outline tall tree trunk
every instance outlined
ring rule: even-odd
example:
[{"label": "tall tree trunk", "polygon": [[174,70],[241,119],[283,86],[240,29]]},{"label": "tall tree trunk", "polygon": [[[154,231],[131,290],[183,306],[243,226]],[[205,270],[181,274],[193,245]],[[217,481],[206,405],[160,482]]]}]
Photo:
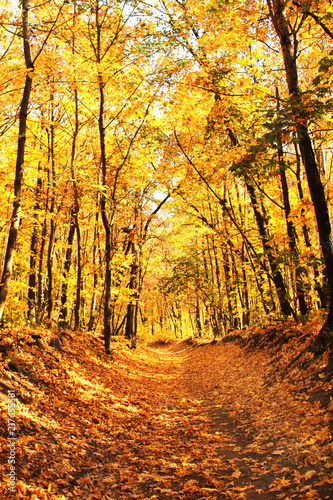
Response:
[{"label": "tall tree trunk", "polygon": [[37,292],[36,288],[37,286],[37,266],[38,244],[38,236],[39,230],[38,213],[40,209],[40,199],[42,186],[42,182],[40,174],[40,163],[38,169],[39,174],[38,177],[36,189],[36,197],[34,209],[34,221],[32,234],[31,238],[30,249],[30,267],[28,289],[28,318],[32,321],[37,319],[37,302],[36,298]]},{"label": "tall tree trunk", "polygon": [[232,241],[228,237],[228,243],[230,250],[231,261],[234,274],[234,279],[232,280],[233,286],[233,298],[234,296],[233,303],[234,308],[233,317],[233,328],[240,328],[240,316],[238,312],[238,308],[236,296],[236,287],[237,289],[238,295],[243,311],[245,307],[240,287],[240,282],[236,259],[233,247]]},{"label": "tall tree trunk", "polygon": [[227,248],[221,247],[222,253],[223,263],[224,275],[224,279],[225,289],[228,307],[228,314],[223,314],[222,310],[223,318],[224,329],[227,334],[228,328],[228,322],[231,328],[235,327],[234,326],[233,318],[233,314],[232,297],[231,299],[232,291],[232,286],[231,271],[229,259],[229,254]]},{"label": "tall tree trunk", "polygon": [[64,328],[68,328],[69,324],[67,320],[68,309],[67,306],[68,279],[68,278],[72,260],[73,244],[75,233],[74,210],[73,206],[71,210],[70,225],[67,241],[67,245],[65,257],[65,261],[63,273],[63,280],[61,288],[61,297],[60,301],[61,303],[61,307],[59,317],[59,325]]},{"label": "tall tree trunk", "polygon": [[72,257],[72,248],[74,240],[75,231],[76,231],[77,243],[77,269],[76,292],[76,296],[74,310],[74,330],[78,330],[80,323],[80,310],[82,279],[81,246],[81,236],[78,213],[80,208],[79,203],[79,196],[74,166],[76,149],[76,142],[79,129],[78,108],[78,98],[77,91],[75,88],[74,93],[75,115],[75,120],[71,152],[71,164],[70,164],[74,196],[71,212],[71,224],[68,241],[69,248],[68,246],[66,253],[66,260],[64,276],[65,280],[63,284],[61,302],[62,308],[59,320],[67,327],[66,321],[67,311],[66,303],[67,301],[67,277],[70,269]]},{"label": "tall tree trunk", "polygon": [[[105,97],[103,77],[99,70],[97,77],[98,77],[99,97],[99,112],[98,121],[100,148],[100,162],[102,177],[102,181],[100,199],[100,208],[102,220],[105,232],[105,279],[104,308],[104,344],[106,353],[110,354],[112,328],[111,321],[112,317],[111,304],[111,286],[112,282],[111,277],[112,238],[112,222],[109,220],[107,212],[107,161],[106,156],[105,133],[104,115],[105,109]],[[100,8],[99,1],[97,0],[95,7],[96,37],[96,47],[95,49],[96,61],[99,67],[102,61],[101,48],[101,34],[102,26],[99,19],[100,13]]]},{"label": "tall tree trunk", "polygon": [[246,253],[246,245],[243,241],[241,254],[242,264],[242,269],[243,291],[243,305],[244,303],[242,314],[242,323],[244,327],[250,325],[250,312],[249,291],[248,280],[247,276],[246,267],[248,260]]},{"label": "tall tree trunk", "polygon": [[50,220],[50,228],[47,257],[47,316],[50,321],[52,317],[53,307],[53,254],[55,241],[56,225],[54,214],[55,210],[55,196],[56,184],[55,161],[54,138],[55,133],[54,126],[54,81],[53,81],[50,101],[51,103],[51,114],[50,121],[51,121],[49,133],[49,155],[51,163],[51,171],[48,172],[48,179],[50,187],[50,208],[49,212],[51,217]]},{"label": "tall tree trunk", "polygon": [[[314,273],[315,280],[315,284],[314,288],[318,294],[320,302],[320,307],[324,309],[326,308],[326,303],[325,286],[321,286],[319,275],[318,266],[315,260],[312,265]],[[301,161],[297,143],[295,143],[294,146],[295,151],[297,168],[296,169],[296,174],[298,191],[300,200],[304,200],[304,197],[301,179]],[[312,247],[310,239],[309,231],[307,225],[302,223],[302,229],[306,246],[308,248]],[[301,215],[304,216],[304,207],[301,210]]]},{"label": "tall tree trunk", "polygon": [[256,268],[252,258],[251,253],[248,249],[246,245],[247,254],[255,279],[257,286],[261,299],[264,311],[268,315],[270,311],[266,301],[264,290],[264,283],[263,276],[261,272],[258,272],[258,269]]},{"label": "tall tree trunk", "polygon": [[129,288],[131,292],[131,300],[127,307],[126,324],[125,333],[125,337],[129,340],[131,340],[131,348],[134,348],[136,345],[136,325],[135,316],[137,307],[138,295],[138,288],[139,284],[138,280],[139,266],[140,265],[138,251],[134,239],[136,234],[132,233],[131,238],[133,238],[131,242],[131,251],[133,258],[132,263],[130,269],[130,275]]},{"label": "tall tree trunk", "polygon": [[[94,237],[93,246],[92,263],[94,271],[93,272],[93,293],[91,301],[90,316],[88,326],[88,331],[90,331],[94,328],[96,312],[97,294],[98,277],[97,266],[97,253],[98,247],[97,243],[98,237],[98,228],[99,212],[96,212],[95,218]],[[99,204],[99,201],[96,202]]]},{"label": "tall tree trunk", "polygon": [[[80,325],[81,290],[82,286],[82,273],[81,240],[81,234],[79,220],[79,211],[80,209],[78,188],[75,173],[74,162],[75,164],[76,144],[79,128],[79,107],[78,92],[75,85],[74,93],[75,115],[75,119],[71,152],[71,171],[74,196],[73,209],[74,207],[74,220],[76,232],[77,244],[77,271],[76,296],[74,314],[74,330],[78,330]],[[76,0],[74,0],[74,5],[73,28],[75,28],[76,20]],[[72,52],[74,57],[75,51],[75,29],[73,29],[73,33]],[[74,82],[76,86],[76,80]]]},{"label": "tall tree trunk", "polygon": [[[242,305],[242,325],[246,326],[250,324],[250,313],[249,290],[249,285],[247,276],[246,265],[248,261],[246,245],[246,242],[243,240],[241,252],[241,256],[242,282],[242,297],[240,298]],[[245,214],[245,210],[242,205],[241,201],[241,197],[237,183],[235,183],[236,192],[239,212],[241,220],[242,226],[246,228]]]},{"label": "tall tree trunk", "polygon": [[[291,262],[295,265],[297,298],[299,305],[301,315],[307,315],[308,309],[305,299],[305,294],[302,279],[302,271],[299,261],[299,254],[296,239],[296,229],[290,217],[291,210],[290,203],[288,186],[286,174],[286,166],[284,161],[284,157],[282,141],[279,132],[278,135],[277,142],[279,170],[283,196],[285,217],[287,229],[288,241],[291,257]],[[278,87],[276,87],[277,110],[279,113],[280,105]]]},{"label": "tall tree trunk", "polygon": [[282,313],[287,316],[292,315],[296,320],[296,315],[287,298],[287,292],[282,274],[278,267],[274,254],[274,250],[270,242],[270,237],[265,216],[261,211],[254,188],[248,179],[245,178],[246,187],[250,196],[251,202],[260,236],[261,236],[262,244],[264,252],[268,259],[272,275],[272,279],[275,286]]},{"label": "tall tree trunk", "polygon": [[218,312],[222,309],[222,297],[218,288],[218,306],[216,305],[215,292],[215,284],[214,269],[212,257],[210,251],[209,237],[210,236],[206,235],[207,248],[207,252],[209,260],[210,266],[210,272],[209,274],[207,259],[203,250],[203,259],[206,279],[208,284],[210,281],[212,285],[212,292],[211,305],[207,307],[207,311],[209,315],[214,337],[221,336],[221,328],[222,326],[217,319]]},{"label": "tall tree trunk", "polygon": [[46,244],[47,228],[47,224],[46,213],[48,210],[48,194],[47,197],[45,209],[45,214],[42,231],[41,238],[41,243],[39,255],[38,270],[38,287],[37,304],[37,308],[36,321],[38,325],[42,323],[44,314],[44,304],[43,273],[43,265],[45,248]]},{"label": "tall tree trunk", "polygon": [[22,100],[20,105],[19,128],[17,151],[15,175],[14,188],[14,198],[10,229],[8,238],[3,271],[0,286],[0,322],[3,323],[3,314],[13,267],[13,263],[16,246],[17,236],[20,223],[21,197],[24,159],[26,138],[28,109],[30,95],[32,87],[33,69],[33,64],[30,49],[28,12],[29,8],[29,0],[22,0],[22,21],[23,35],[24,53],[26,69],[26,75]]},{"label": "tall tree trunk", "polygon": [[[222,319],[223,303],[222,290],[221,277],[220,268],[217,254],[217,250],[216,248],[214,235],[213,234],[211,238],[214,257],[215,267],[215,275],[217,284],[218,292],[218,300],[220,316]],[[213,279],[214,268],[212,260],[209,251],[209,256],[211,264],[212,272],[212,277]],[[220,331],[220,326],[219,329]]]},{"label": "tall tree trunk", "polygon": [[51,215],[49,238],[47,256],[47,312],[47,316],[50,321],[52,317],[53,307],[53,254],[54,250],[56,227],[56,223]]},{"label": "tall tree trunk", "polygon": [[202,336],[202,325],[200,311],[200,304],[198,294],[198,292],[196,292],[196,297],[195,312],[195,316],[196,330],[199,337],[200,339]]},{"label": "tall tree trunk", "polygon": [[301,155],[307,178],[309,189],[315,212],[321,246],[324,258],[327,274],[330,296],[330,301],[328,315],[326,321],[321,330],[317,342],[319,349],[324,349],[333,343],[333,238],[329,210],[325,194],[308,129],[307,122],[306,106],[303,104],[298,85],[297,56],[297,35],[287,21],[284,11],[284,0],[267,0],[274,27],[279,37],[282,51],[288,88],[291,99],[292,109]]}]

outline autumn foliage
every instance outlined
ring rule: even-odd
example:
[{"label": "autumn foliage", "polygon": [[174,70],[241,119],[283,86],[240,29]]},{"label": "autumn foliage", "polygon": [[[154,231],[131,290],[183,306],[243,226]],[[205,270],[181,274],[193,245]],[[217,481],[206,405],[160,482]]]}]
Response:
[{"label": "autumn foliage", "polygon": [[[106,352],[110,352],[112,336],[126,335],[134,345],[138,334],[189,334],[223,336],[231,329],[265,322],[267,318],[304,316],[312,310],[326,309],[328,331],[333,313],[329,308],[332,283],[333,256],[329,208],[331,193],[331,94],[332,52],[331,7],[329,2],[232,2],[109,2],[48,2],[41,4],[26,0],[23,5],[4,6],[0,21],[2,57],[1,132],[1,262],[0,313],[3,323],[29,323],[103,331]],[[330,336],[320,340],[319,350],[330,346]]]},{"label": "autumn foliage", "polygon": [[[8,431],[15,435],[17,455],[17,498],[60,500],[72,498],[97,499],[222,499],[332,498],[331,414],[333,331],[333,240],[331,218],[333,148],[332,121],[333,30],[331,0],[155,0],[148,2],[133,0],[2,1],[0,16],[0,200],[0,283],[1,457],[7,457]],[[2,494],[7,494],[5,476],[12,471],[4,459]],[[18,398],[17,412],[11,401]]]}]

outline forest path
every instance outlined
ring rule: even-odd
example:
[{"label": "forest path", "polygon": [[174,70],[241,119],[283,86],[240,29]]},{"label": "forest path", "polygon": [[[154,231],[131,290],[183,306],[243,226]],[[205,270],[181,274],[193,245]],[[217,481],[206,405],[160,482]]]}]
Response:
[{"label": "forest path", "polygon": [[[173,344],[170,349],[150,351],[150,356],[160,358],[161,375],[168,373],[170,377],[166,384],[161,380],[157,396],[160,406],[159,422],[152,418],[152,428],[159,437],[160,443],[170,443],[164,452],[163,467],[159,462],[154,466],[155,481],[143,488],[148,498],[165,499],[247,499],[251,500],[290,499],[333,499],[333,489],[323,463],[331,459],[327,456],[317,456],[312,460],[311,454],[319,455],[314,438],[319,433],[325,434],[327,420],[323,416],[311,419],[311,409],[304,395],[295,395],[288,384],[274,385],[270,388],[266,385],[267,369],[273,361],[262,353],[245,352],[237,345],[185,344]],[[154,450],[160,453],[164,449],[164,445]]]},{"label": "forest path", "polygon": [[[22,500],[215,500],[333,499],[333,462],[330,435],[331,415],[309,396],[304,386],[297,387],[295,376],[292,380],[275,370],[279,359],[288,367],[288,361],[280,345],[275,358],[273,351],[243,348],[236,343],[182,341],[154,348],[143,345],[132,351],[119,341],[110,358],[101,351],[99,339],[83,332],[72,338],[64,338],[60,351],[51,347],[47,332],[42,330],[43,340],[35,345],[24,344],[20,352],[15,353],[15,367],[0,366],[0,383],[4,384],[3,397],[9,387],[13,388],[20,403],[16,415],[16,466],[17,490],[12,498]],[[4,411],[0,412],[0,471],[4,480],[0,485],[0,498],[7,498],[6,479],[6,465],[8,461],[6,404],[2,403]],[[302,372],[305,383],[312,384],[310,373]],[[326,392],[332,384],[326,381],[321,387]],[[319,371],[317,384],[323,384]],[[289,347],[285,352],[296,355]],[[319,360],[318,370],[323,370]]]},{"label": "forest path", "polygon": [[[216,355],[215,349],[208,344],[200,344],[196,347],[197,353],[185,343],[172,346],[171,350],[156,350],[149,353],[160,358],[161,373],[168,372],[171,376],[167,384],[160,383],[159,403],[161,411],[158,424],[153,416],[153,426],[162,443],[167,433],[170,444],[168,448],[169,455],[164,456],[168,465],[162,468],[158,464],[154,471],[157,482],[151,482],[149,488],[144,488],[147,498],[166,499],[246,499],[261,500],[277,498],[276,493],[269,490],[269,486],[282,474],[276,475],[282,467],[275,465],[274,472],[271,466],[278,461],[271,453],[258,452],[257,447],[251,448],[253,429],[240,429],[237,423],[238,404],[230,403],[227,409],[220,400],[219,381],[224,377],[223,370],[224,358]],[[278,498],[288,498],[285,494]]]}]

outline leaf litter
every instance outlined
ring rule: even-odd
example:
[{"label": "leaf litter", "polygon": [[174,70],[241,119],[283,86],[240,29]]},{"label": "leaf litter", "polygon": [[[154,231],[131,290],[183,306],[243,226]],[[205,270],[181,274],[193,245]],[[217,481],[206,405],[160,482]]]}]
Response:
[{"label": "leaf litter", "polygon": [[[176,341],[165,345],[143,346],[131,352],[122,341],[116,342],[111,359],[101,351],[100,340],[87,333],[64,335],[60,349],[50,348],[50,340],[56,334],[48,330],[20,331],[22,342],[1,365],[0,380],[1,398],[1,498],[64,500],[70,499],[101,500],[150,500],[191,499],[195,500],[246,499],[329,499],[333,497],[332,416],[331,362],[328,354],[316,359],[307,348],[311,342],[317,324],[302,325],[284,324],[249,330],[246,339],[239,334],[239,341]],[[8,457],[8,423],[6,395],[8,389],[15,389],[17,397],[16,423],[16,491],[13,495],[7,491]],[[43,340],[33,343],[32,332]]]}]

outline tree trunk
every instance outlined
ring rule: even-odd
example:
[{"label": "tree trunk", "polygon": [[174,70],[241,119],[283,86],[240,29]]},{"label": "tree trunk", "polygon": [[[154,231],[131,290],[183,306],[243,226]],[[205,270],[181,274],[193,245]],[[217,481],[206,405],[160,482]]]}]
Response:
[{"label": "tree trunk", "polygon": [[[315,261],[312,265],[314,273],[315,280],[315,284],[314,288],[318,294],[319,299],[321,308],[325,309],[327,302],[325,292],[325,286],[322,287],[319,278],[319,274],[317,262]],[[296,172],[297,184],[299,196],[300,200],[303,200],[304,196],[303,191],[301,180],[301,161],[297,143],[294,144],[297,165]],[[310,239],[309,231],[307,225],[302,223],[302,229],[306,246],[308,248],[312,247]],[[301,215],[304,216],[304,207],[301,210]]]},{"label": "tree trunk", "polygon": [[67,315],[68,311],[67,306],[68,279],[68,277],[72,260],[73,244],[75,233],[74,210],[72,207],[71,212],[71,216],[70,227],[68,235],[66,252],[64,268],[63,273],[63,280],[61,290],[61,307],[59,317],[59,325],[63,328],[68,328],[69,324],[67,320]]},{"label": "tree trunk", "polygon": [[[308,310],[305,300],[305,294],[302,279],[302,270],[299,263],[299,254],[296,241],[296,230],[292,220],[289,218],[291,210],[288,186],[286,174],[286,166],[284,160],[284,156],[282,142],[280,135],[278,132],[277,142],[279,170],[283,196],[285,217],[287,229],[288,241],[291,257],[291,262],[295,265],[296,281],[296,290],[300,311],[303,316],[307,314]],[[277,110],[279,113],[280,107],[278,87],[276,87]]]},{"label": "tree trunk", "polygon": [[[206,307],[209,315],[214,337],[221,336],[221,326],[217,320],[217,307],[215,299],[215,285],[214,268],[212,258],[210,251],[209,236],[206,234],[207,250],[210,266],[210,272],[209,274],[207,259],[203,250],[203,259],[206,279],[208,284],[211,280],[212,286],[212,292],[211,305]],[[219,294],[218,299],[219,309],[223,308],[222,307],[222,298],[218,289]]]},{"label": "tree trunk", "polygon": [[90,316],[88,326],[88,331],[93,330],[95,322],[96,310],[97,296],[98,274],[96,264],[97,266],[97,251],[98,247],[97,243],[98,237],[98,224],[99,214],[97,211],[95,217],[94,237],[93,248],[92,263],[94,271],[93,276],[93,293],[91,301]]},{"label": "tree trunk", "polygon": [[[38,325],[42,323],[44,314],[44,301],[43,278],[43,264],[45,248],[46,244],[47,228],[47,223],[46,216],[45,214],[43,225],[41,237],[41,245],[39,254],[38,273],[38,287],[37,306],[37,310],[36,321]],[[46,203],[45,211],[47,212],[48,208],[48,200]]]},{"label": "tree trunk", "polygon": [[56,183],[55,162],[54,139],[55,130],[54,132],[54,88],[52,87],[50,102],[51,100],[51,115],[50,120],[51,122],[49,134],[49,154],[51,162],[51,173],[48,171],[48,177],[50,188],[50,208],[49,212],[51,217],[50,222],[50,228],[47,258],[47,316],[50,321],[52,317],[53,307],[53,256],[56,228],[56,224],[54,216],[55,208],[55,197]]},{"label": "tree trunk", "polygon": [[244,304],[242,314],[242,323],[244,327],[250,325],[250,312],[249,291],[248,282],[246,270],[246,266],[248,259],[246,253],[246,245],[243,241],[242,247],[242,251],[241,255],[242,261],[242,269],[243,291],[243,302]]},{"label": "tree trunk", "polygon": [[78,330],[80,325],[80,313],[81,299],[82,277],[81,238],[81,234],[79,222],[79,211],[80,209],[78,188],[76,179],[74,166],[76,149],[76,142],[79,129],[78,106],[78,96],[76,88],[74,91],[75,113],[75,122],[71,154],[71,170],[74,198],[72,210],[74,223],[76,232],[77,244],[77,269],[76,292],[76,296],[74,310],[74,330]]},{"label": "tree trunk", "polygon": [[196,329],[198,337],[201,338],[202,336],[202,326],[200,312],[200,305],[198,296],[196,293],[195,317]]},{"label": "tree trunk", "polygon": [[[307,125],[306,106],[303,104],[298,85],[298,76],[296,60],[297,52],[297,43],[296,34],[287,21],[284,11],[284,0],[267,0],[272,20],[276,31],[279,37],[282,51],[288,88],[291,99],[292,109],[302,160],[306,174],[311,197],[315,211],[320,241],[327,273],[328,283],[330,295],[330,301],[328,315],[325,323],[322,328],[318,337],[317,344],[319,349],[324,349],[333,343],[333,238],[328,205],[326,199],[325,194]],[[294,43],[292,43],[292,34]]]},{"label": "tree trunk", "polygon": [[28,108],[31,90],[32,89],[33,63],[31,57],[29,35],[29,25],[28,18],[29,0],[22,0],[22,22],[25,64],[27,69],[22,100],[20,107],[18,140],[15,175],[14,188],[14,198],[10,229],[8,238],[3,271],[0,286],[0,322],[3,323],[3,316],[5,303],[7,296],[10,281],[12,274],[14,256],[16,247],[16,243],[20,222],[21,198],[23,171],[26,137]]},{"label": "tree trunk", "polygon": [[[100,200],[100,208],[102,220],[105,232],[105,283],[104,306],[104,344],[106,353],[110,354],[112,328],[111,321],[112,317],[111,304],[111,286],[112,282],[111,277],[112,240],[112,222],[109,220],[107,212],[107,161],[106,156],[105,133],[104,117],[105,107],[105,98],[103,77],[101,72],[98,72],[99,97],[100,95],[98,123],[100,146],[100,162],[102,174],[102,182]],[[101,34],[102,26],[99,19],[100,9],[98,0],[95,5],[96,39],[96,61],[99,67],[102,61],[101,50]]]},{"label": "tree trunk", "polygon": [[230,249],[230,253],[234,274],[234,278],[232,281],[234,290],[233,291],[234,312],[233,313],[233,328],[240,328],[241,324],[240,320],[240,316],[238,312],[238,306],[236,296],[236,286],[237,288],[238,295],[241,305],[243,311],[245,307],[240,287],[240,281],[237,266],[235,255],[232,242],[228,237],[228,244]]},{"label": "tree trunk", "polygon": [[130,237],[134,238],[131,242],[131,251],[133,256],[133,260],[130,269],[130,275],[129,288],[132,293],[131,296],[131,302],[128,304],[127,309],[125,336],[127,339],[131,341],[131,348],[134,348],[136,345],[136,323],[135,318],[137,306],[138,294],[138,288],[139,258],[137,248],[134,239],[135,235],[133,234]]},{"label": "tree trunk", "polygon": [[[77,88],[75,86],[74,93],[75,115],[75,119],[71,152],[71,172],[74,195],[73,210],[74,208],[73,214],[76,232],[77,242],[77,271],[76,294],[74,314],[74,330],[78,330],[80,325],[81,290],[82,286],[82,273],[81,240],[81,234],[79,222],[79,211],[80,209],[78,188],[76,179],[74,166],[75,162],[76,147],[76,143],[79,130],[79,104]],[[75,43],[76,5],[76,0],[74,0],[73,32],[72,52],[74,57],[75,51]],[[76,79],[73,80],[76,86]]]},{"label": "tree trunk", "polygon": [[[37,265],[38,243],[38,225],[39,227],[38,218],[38,213],[40,209],[40,200],[42,185],[42,181],[40,175],[38,177],[36,191],[36,199],[34,209],[34,219],[33,230],[31,238],[30,249],[30,267],[28,289],[28,318],[32,321],[37,319],[37,302],[36,298],[37,276]],[[37,171],[40,172],[40,163]]]},{"label": "tree trunk", "polygon": [[260,236],[261,236],[262,244],[264,252],[268,259],[272,275],[272,279],[275,286],[282,313],[287,316],[292,315],[296,321],[296,316],[287,298],[287,292],[282,275],[279,269],[274,256],[274,250],[270,243],[270,237],[267,226],[267,222],[265,217],[260,210],[259,205],[254,188],[250,183],[248,179],[245,178],[245,182],[250,198]]}]

